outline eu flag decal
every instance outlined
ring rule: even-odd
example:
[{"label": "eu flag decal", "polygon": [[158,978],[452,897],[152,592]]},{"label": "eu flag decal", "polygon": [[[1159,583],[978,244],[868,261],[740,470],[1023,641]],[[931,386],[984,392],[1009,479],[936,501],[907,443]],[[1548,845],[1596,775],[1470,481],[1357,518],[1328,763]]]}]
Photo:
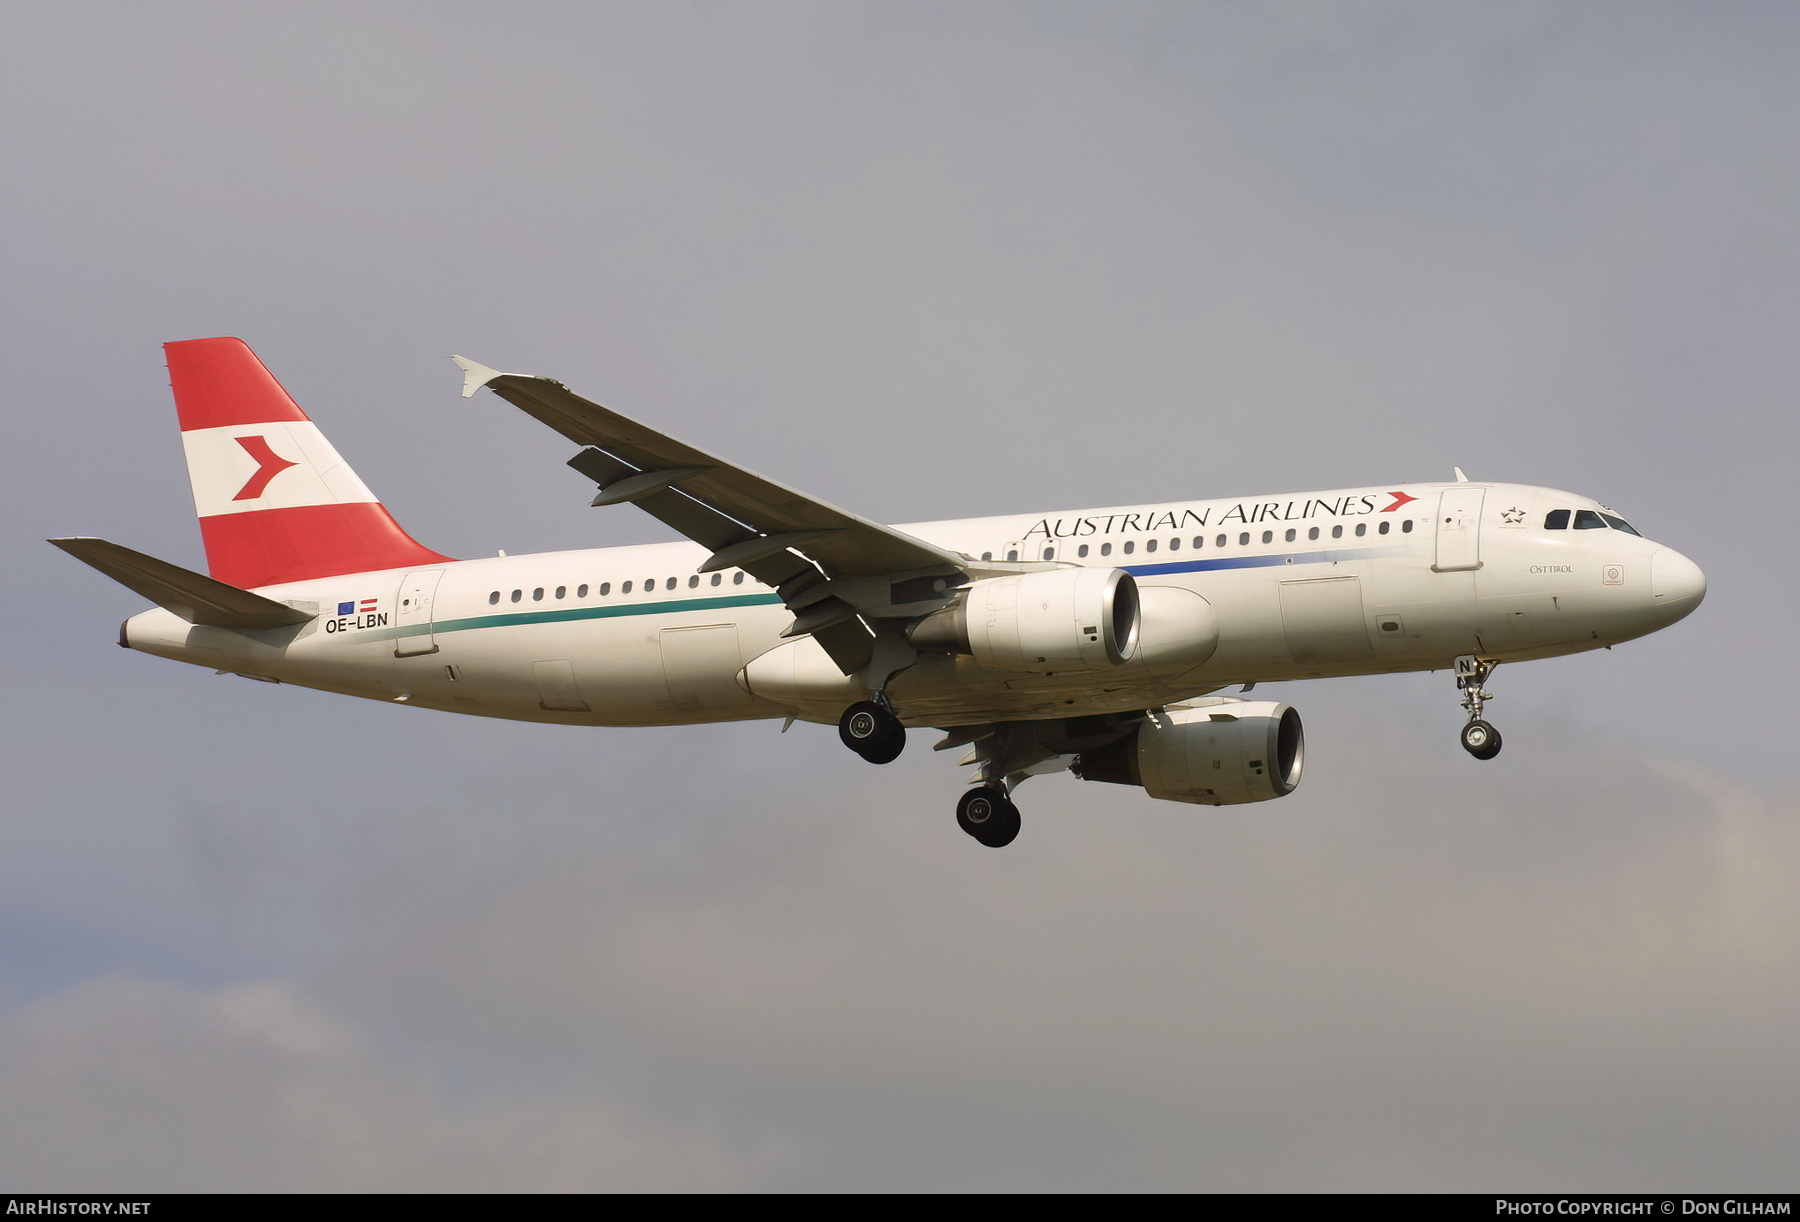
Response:
[{"label": "eu flag decal", "polygon": [[354,614],[356,610],[356,605],[354,601],[346,601],[337,604],[337,613],[340,617]]}]

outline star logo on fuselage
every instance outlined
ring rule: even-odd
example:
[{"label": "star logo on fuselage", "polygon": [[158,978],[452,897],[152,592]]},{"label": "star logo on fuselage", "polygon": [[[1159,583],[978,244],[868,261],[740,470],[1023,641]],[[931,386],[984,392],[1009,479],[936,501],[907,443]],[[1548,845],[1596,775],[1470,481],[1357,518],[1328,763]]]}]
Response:
[{"label": "star logo on fuselage", "polygon": [[1525,512],[1522,508],[1512,507],[1502,512],[1501,517],[1506,525],[1517,525],[1523,522]]}]

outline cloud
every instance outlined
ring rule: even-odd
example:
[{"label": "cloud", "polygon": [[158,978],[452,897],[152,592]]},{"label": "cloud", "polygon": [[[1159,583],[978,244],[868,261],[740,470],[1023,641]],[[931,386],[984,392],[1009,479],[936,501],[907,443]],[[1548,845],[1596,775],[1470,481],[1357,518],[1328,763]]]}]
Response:
[{"label": "cloud", "polygon": [[110,976],[26,1006],[0,1026],[0,1173],[16,1191],[626,1191],[646,1189],[732,1190],[755,1185],[769,1159],[746,1159],[727,1151],[700,1126],[667,1125],[590,1096],[460,1100],[400,1055],[386,1054],[295,981],[247,981],[200,993],[166,983]]},{"label": "cloud", "polygon": [[56,1167],[59,1182],[378,1186],[1486,1189],[1505,1185],[1776,1188],[1800,1122],[1791,1015],[1800,999],[1800,803],[1740,788],[1705,770],[1647,764],[1580,737],[1516,763],[1528,800],[1454,752],[1419,760],[1417,741],[1324,700],[1317,721],[1330,730],[1299,793],[1278,803],[1216,811],[1155,804],[1132,790],[1056,779],[1026,788],[1027,833],[1004,854],[980,850],[951,827],[943,778],[925,771],[827,768],[803,802],[726,769],[707,778],[731,797],[655,838],[619,833],[657,814],[634,785],[577,821],[559,785],[521,789],[503,818],[483,795],[395,815],[343,895],[351,936],[335,960],[304,980],[257,981],[198,993],[145,981],[101,980],[35,1003],[5,1025],[4,1094],[21,1129],[7,1140],[9,1181],[34,1184],[33,1166]]}]

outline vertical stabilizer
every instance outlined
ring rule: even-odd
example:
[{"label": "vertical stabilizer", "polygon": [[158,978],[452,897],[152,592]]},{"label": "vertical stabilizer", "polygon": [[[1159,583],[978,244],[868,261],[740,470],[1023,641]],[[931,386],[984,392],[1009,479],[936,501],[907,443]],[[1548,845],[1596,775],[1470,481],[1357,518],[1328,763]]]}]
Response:
[{"label": "vertical stabilizer", "polygon": [[449,560],[412,540],[241,339],[209,338],[164,344],[208,566],[213,577],[236,587],[249,588],[347,573],[437,564]]}]

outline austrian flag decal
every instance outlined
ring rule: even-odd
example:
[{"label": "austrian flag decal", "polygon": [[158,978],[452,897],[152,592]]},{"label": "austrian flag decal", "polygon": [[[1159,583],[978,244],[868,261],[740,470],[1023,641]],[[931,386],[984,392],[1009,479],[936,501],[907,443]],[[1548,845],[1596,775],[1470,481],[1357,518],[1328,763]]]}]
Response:
[{"label": "austrian flag decal", "polygon": [[390,614],[377,611],[379,598],[364,598],[357,600],[339,601],[336,605],[336,615],[324,621],[324,630],[329,634],[352,632],[364,629],[388,627]]}]

